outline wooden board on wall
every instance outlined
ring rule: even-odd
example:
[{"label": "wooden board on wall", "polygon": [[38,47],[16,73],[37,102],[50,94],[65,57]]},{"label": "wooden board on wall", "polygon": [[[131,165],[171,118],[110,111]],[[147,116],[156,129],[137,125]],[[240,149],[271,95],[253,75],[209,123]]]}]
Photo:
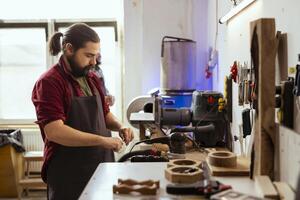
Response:
[{"label": "wooden board on wall", "polygon": [[284,33],[280,35],[278,47],[278,59],[279,67],[280,77],[280,81],[286,81],[288,77],[288,46],[287,37],[287,33]]},{"label": "wooden board on wall", "polygon": [[[275,56],[277,51],[275,29],[275,19],[263,19],[254,20],[250,23],[251,39],[251,47],[253,47],[253,43],[256,42],[256,48],[254,51],[258,56],[257,60],[252,63],[258,66],[254,66],[258,74],[258,79],[256,76],[257,86],[257,113],[255,121],[255,125],[256,129],[254,139],[255,152],[254,165],[254,175],[267,175],[273,178],[274,168],[274,153],[275,131],[275,60]],[[258,38],[253,42],[252,38]],[[253,55],[253,49],[250,50]]]}]

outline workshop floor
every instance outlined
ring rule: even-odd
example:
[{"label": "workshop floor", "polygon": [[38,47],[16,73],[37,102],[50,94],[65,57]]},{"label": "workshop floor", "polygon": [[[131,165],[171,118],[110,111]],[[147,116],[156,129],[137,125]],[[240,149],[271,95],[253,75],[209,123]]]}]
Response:
[{"label": "workshop floor", "polygon": [[[29,191],[29,194],[28,195],[24,195],[23,193],[21,200],[47,200],[47,192],[44,190],[32,190],[34,191]],[[16,198],[0,198],[0,200],[19,200]]]}]

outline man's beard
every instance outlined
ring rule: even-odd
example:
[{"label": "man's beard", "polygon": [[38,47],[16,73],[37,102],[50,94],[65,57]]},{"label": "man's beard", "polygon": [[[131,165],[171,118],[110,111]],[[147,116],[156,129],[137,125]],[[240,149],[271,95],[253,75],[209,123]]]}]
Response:
[{"label": "man's beard", "polygon": [[67,57],[67,59],[70,65],[72,75],[77,78],[80,77],[86,76],[91,68],[95,66],[90,65],[86,66],[83,68],[80,67],[75,60],[75,56],[69,56],[71,57]]}]

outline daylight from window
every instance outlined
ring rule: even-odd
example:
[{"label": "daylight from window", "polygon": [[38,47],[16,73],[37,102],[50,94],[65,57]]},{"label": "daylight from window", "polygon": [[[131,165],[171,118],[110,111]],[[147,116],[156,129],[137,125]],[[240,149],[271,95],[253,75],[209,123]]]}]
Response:
[{"label": "daylight from window", "polygon": [[[31,101],[31,95],[32,89],[38,77],[54,64],[58,58],[50,58],[47,52],[47,34],[52,32],[42,27],[38,28],[27,27],[25,28],[6,27],[0,29],[0,121],[28,120],[32,123],[35,119],[35,111]],[[95,0],[89,0],[77,3],[73,1],[36,1],[32,0],[26,1],[21,1],[11,0],[1,4],[0,11],[0,19],[6,22],[11,22],[30,23],[42,21],[48,23],[49,27],[53,27],[56,22],[64,22],[71,23],[75,22],[114,21],[120,20],[121,12],[121,1]],[[121,96],[121,71],[120,46],[119,42],[115,40],[115,29],[112,27],[102,27],[95,26],[94,28],[99,35],[101,40],[102,68],[104,75],[107,88],[111,94],[115,96],[116,102],[111,109],[121,120]],[[61,27],[59,31],[64,31],[66,27]]]}]

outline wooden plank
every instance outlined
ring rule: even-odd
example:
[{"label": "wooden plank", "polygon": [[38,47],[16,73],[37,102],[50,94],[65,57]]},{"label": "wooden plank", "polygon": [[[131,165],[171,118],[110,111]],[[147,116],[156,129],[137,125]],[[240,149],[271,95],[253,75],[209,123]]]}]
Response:
[{"label": "wooden plank", "polygon": [[280,198],[280,200],[294,200],[295,198],[295,192],[292,191],[292,190],[287,183],[283,182],[273,182],[273,183],[279,194]]},{"label": "wooden plank", "polygon": [[21,179],[19,182],[20,186],[24,187],[25,188],[41,187],[45,187],[47,186],[43,181],[41,178],[27,178],[25,179]]},{"label": "wooden plank", "polygon": [[30,161],[43,161],[43,151],[29,151],[25,153],[24,156],[24,160],[29,162]]},{"label": "wooden plank", "polygon": [[280,81],[286,81],[288,77],[288,50],[287,35],[288,34],[284,33],[280,35],[278,49],[278,59],[279,67],[280,77]]},{"label": "wooden plank", "polygon": [[237,157],[237,166],[235,167],[218,167],[210,165],[208,161],[207,162],[208,167],[212,176],[249,176],[250,168],[250,161],[247,159],[243,157]]},{"label": "wooden plank", "polygon": [[259,19],[250,23],[251,37],[252,39],[257,37],[257,40],[252,40],[251,48],[256,43],[255,49],[251,49],[251,53],[254,53],[258,55],[257,59],[253,62],[256,70],[257,103],[255,125],[256,129],[254,139],[255,154],[254,161],[254,175],[267,175],[273,178],[274,171],[274,153],[275,131],[275,103],[274,99],[275,95],[275,57],[277,50],[276,51],[275,23],[275,19]]},{"label": "wooden plank", "polygon": [[261,197],[266,198],[274,199],[278,199],[279,197],[279,196],[273,184],[268,176],[256,176],[255,179],[255,184],[257,188],[257,189],[260,193]]}]

